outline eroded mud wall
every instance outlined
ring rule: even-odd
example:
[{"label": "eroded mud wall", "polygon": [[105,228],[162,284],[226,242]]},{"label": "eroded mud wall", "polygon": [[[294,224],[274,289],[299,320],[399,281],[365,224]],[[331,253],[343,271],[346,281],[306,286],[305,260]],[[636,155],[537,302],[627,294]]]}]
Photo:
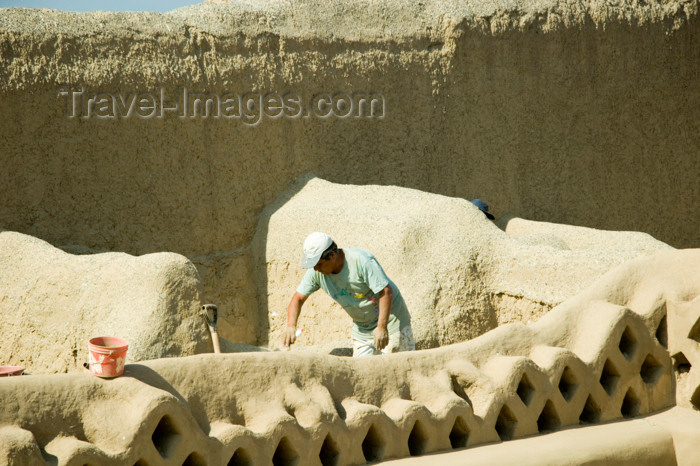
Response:
[{"label": "eroded mud wall", "polygon": [[[230,338],[251,342],[257,304],[249,274],[252,260],[247,252],[260,211],[302,173],[311,171],[329,181],[358,184],[395,184],[453,196],[486,198],[497,215],[512,212],[527,218],[610,229],[645,231],[676,247],[698,246],[700,114],[700,48],[697,1],[643,4],[625,2],[616,7],[572,2],[517,4],[388,1],[384,2],[305,1],[291,3],[202,5],[167,13],[77,14],[43,10],[4,9],[0,15],[0,227],[34,235],[59,246],[77,245],[139,254],[166,250],[185,254],[196,263],[206,287],[207,299],[218,303],[228,326],[221,330]],[[379,93],[385,97],[385,118],[265,118],[253,126],[236,119],[183,118],[167,113],[161,118],[69,118],[65,97],[58,94],[66,83],[92,93],[132,94],[165,92],[169,100],[182,89],[215,94],[297,93],[305,104],[318,92]]]}]

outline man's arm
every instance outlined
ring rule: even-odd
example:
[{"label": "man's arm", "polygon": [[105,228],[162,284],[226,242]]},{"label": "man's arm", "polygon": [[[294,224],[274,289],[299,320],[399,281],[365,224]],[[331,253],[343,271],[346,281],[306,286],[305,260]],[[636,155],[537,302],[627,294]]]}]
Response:
[{"label": "man's arm", "polygon": [[288,347],[296,341],[296,329],[297,321],[304,303],[308,297],[298,292],[295,292],[291,299],[288,308],[287,326],[283,333],[283,343],[284,347]]},{"label": "man's arm", "polygon": [[377,326],[373,334],[374,336],[374,344],[376,349],[380,351],[388,345],[389,340],[387,327],[393,300],[393,292],[390,285],[387,285],[379,294],[379,313]]}]

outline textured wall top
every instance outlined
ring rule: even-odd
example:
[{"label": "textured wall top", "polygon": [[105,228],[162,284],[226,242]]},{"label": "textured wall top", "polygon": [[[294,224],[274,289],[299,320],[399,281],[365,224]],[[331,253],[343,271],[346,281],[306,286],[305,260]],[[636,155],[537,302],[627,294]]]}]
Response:
[{"label": "textured wall top", "polygon": [[[163,14],[144,12],[101,12],[79,13],[42,9],[13,8],[3,9],[0,18],[0,35],[9,34],[11,41],[4,43],[0,60],[43,56],[55,49],[63,55],[85,54],[96,57],[105,53],[103,49],[111,49],[114,57],[131,47],[130,43],[145,43],[137,48],[143,53],[156,44],[187,49],[190,36],[194,37],[192,52],[201,55],[211,50],[225,54],[226,50],[217,50],[216,39],[268,36],[277,40],[281,38],[330,42],[339,40],[363,43],[381,42],[390,43],[417,42],[428,40],[434,45],[442,45],[470,30],[489,35],[501,35],[511,32],[547,32],[580,27],[592,23],[603,29],[609,23],[626,23],[637,27],[652,23],[664,22],[669,31],[678,28],[698,12],[698,0],[659,2],[620,1],[613,4],[600,0],[591,2],[542,0],[538,1],[493,0],[489,1],[427,1],[391,0],[386,1],[298,0],[294,1],[241,1],[204,4],[180,8]],[[28,69],[3,66],[10,75],[0,72],[0,89],[17,89],[30,82],[56,78],[66,81],[76,76],[53,76],[49,73],[27,73]],[[61,49],[61,42],[78,38],[90,40],[91,48],[81,51],[70,47]],[[20,54],[12,37],[39,40],[35,47],[24,48]],[[91,68],[78,69],[86,80],[90,78]],[[145,70],[144,77],[156,78],[157,70]],[[91,76],[97,80],[108,80],[108,75]]]},{"label": "textured wall top", "polygon": [[428,0],[417,2],[406,0],[332,0],[256,1],[245,0],[232,2],[217,2],[180,8],[163,14],[142,12],[111,13],[107,12],[76,13],[53,10],[53,21],[41,21],[47,10],[35,10],[31,13],[19,8],[8,9],[0,21],[0,26],[5,30],[38,33],[53,32],[86,36],[124,31],[153,35],[177,32],[173,28],[196,25],[201,31],[218,36],[239,32],[251,34],[269,32],[285,37],[339,38],[353,41],[392,40],[441,33],[448,24],[461,24],[487,32],[502,33],[507,31],[540,28],[544,31],[580,25],[591,19],[600,25],[612,20],[625,20],[638,25],[676,17],[680,20],[697,9],[697,2],[690,0],[659,2],[644,2],[625,0],[613,2],[604,1],[530,0],[526,1],[506,0],[459,1],[443,0]]}]

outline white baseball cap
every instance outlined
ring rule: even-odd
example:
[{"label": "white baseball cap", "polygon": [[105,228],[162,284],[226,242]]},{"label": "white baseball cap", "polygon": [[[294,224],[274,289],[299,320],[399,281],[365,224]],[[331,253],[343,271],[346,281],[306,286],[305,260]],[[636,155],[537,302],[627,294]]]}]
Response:
[{"label": "white baseball cap", "polygon": [[324,233],[320,232],[314,232],[307,236],[304,242],[303,249],[303,257],[301,263],[301,268],[309,269],[315,267],[324,251],[333,243],[331,237]]}]

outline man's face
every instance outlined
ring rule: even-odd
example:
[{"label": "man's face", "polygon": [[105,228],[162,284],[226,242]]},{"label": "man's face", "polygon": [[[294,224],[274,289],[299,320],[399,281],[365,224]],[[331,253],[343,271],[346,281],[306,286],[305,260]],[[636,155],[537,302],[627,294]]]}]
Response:
[{"label": "man's face", "polygon": [[314,270],[326,275],[332,274],[335,267],[335,260],[338,254],[334,253],[331,253],[328,259],[319,259],[318,263],[314,266]]}]

